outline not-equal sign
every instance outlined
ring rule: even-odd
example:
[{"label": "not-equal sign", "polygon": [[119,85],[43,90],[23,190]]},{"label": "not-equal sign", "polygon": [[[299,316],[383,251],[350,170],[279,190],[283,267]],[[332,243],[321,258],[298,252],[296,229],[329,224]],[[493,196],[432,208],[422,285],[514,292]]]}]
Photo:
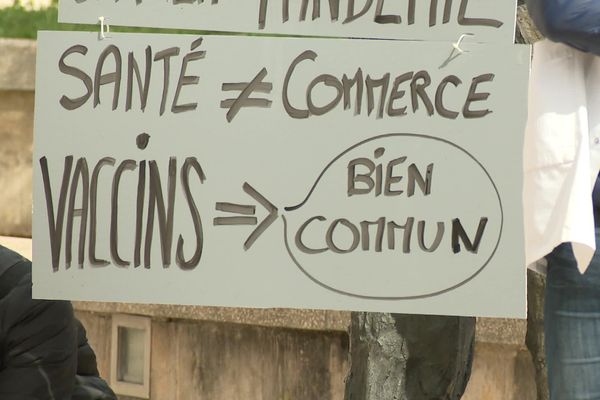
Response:
[{"label": "not-equal sign", "polygon": [[252,107],[259,108],[269,108],[273,105],[271,100],[262,98],[255,98],[249,97],[255,93],[270,94],[273,88],[272,82],[263,82],[268,73],[267,68],[263,68],[250,82],[222,83],[222,91],[226,92],[233,91],[241,92],[237,98],[226,99],[221,102],[220,107],[228,110],[226,117],[227,121],[231,122],[242,108]]},{"label": "not-equal sign", "polygon": [[236,216],[224,217],[218,217],[214,218],[213,223],[215,226],[234,225],[257,225],[258,221],[256,217],[254,217],[256,211],[256,207],[251,205],[243,205],[225,202],[217,202],[214,208],[218,211],[235,214],[237,214]]}]

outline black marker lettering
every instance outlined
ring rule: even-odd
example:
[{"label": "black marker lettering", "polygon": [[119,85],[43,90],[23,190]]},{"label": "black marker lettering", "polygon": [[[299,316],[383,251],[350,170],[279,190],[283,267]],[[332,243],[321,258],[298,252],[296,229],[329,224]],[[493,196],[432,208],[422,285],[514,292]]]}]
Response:
[{"label": "black marker lettering", "polygon": [[[345,218],[335,219],[328,229],[326,235],[326,242],[329,249],[335,253],[340,254],[346,254],[351,252],[355,250],[358,246],[360,242],[360,234],[358,228]],[[340,224],[347,227],[350,231],[354,240],[348,249],[344,250],[336,246],[333,240],[333,235],[336,229]]]},{"label": "black marker lettering", "polygon": [[157,209],[158,213],[159,228],[161,244],[163,267],[168,268],[171,262],[171,249],[173,233],[173,223],[176,175],[176,157],[170,157],[169,164],[167,190],[167,208],[165,211],[165,206],[160,178],[160,175],[156,161],[149,161],[150,173],[149,202],[146,238],[144,252],[144,268],[150,268],[151,254],[151,248],[155,209]]},{"label": "black marker lettering", "polygon": [[345,73],[342,79],[342,84],[344,92],[344,109],[350,109],[351,105],[350,91],[356,84],[355,106],[355,110],[354,115],[359,115],[361,111],[363,92],[364,81],[363,76],[362,70],[359,68],[354,76],[351,80]]},{"label": "black marker lettering", "polygon": [[431,27],[436,25],[437,23],[437,16],[438,0],[432,0],[430,1],[429,22],[429,26]]},{"label": "black marker lettering", "polygon": [[[80,227],[78,249],[78,266],[83,269],[83,264],[85,252],[85,243],[87,224],[88,209],[89,189],[89,174],[86,158],[79,158],[76,164],[71,183],[68,208],[65,244],[65,264],[67,269],[70,268],[72,256],[71,252],[72,244],[72,236],[74,217],[80,217]],[[80,181],[82,186],[81,208],[76,209],[75,204],[78,186]]]},{"label": "black marker lettering", "polygon": [[418,221],[417,231],[418,241],[419,246],[423,251],[431,253],[436,251],[440,244],[444,234],[445,229],[445,225],[442,221],[437,223],[437,228],[435,237],[431,245],[427,246],[425,243],[425,221]]},{"label": "black marker lettering", "polygon": [[170,61],[171,57],[179,55],[180,49],[179,47],[170,47],[155,54],[154,61],[163,60],[163,88],[161,102],[160,110],[159,114],[162,116],[164,114],[169,87],[170,73]]},{"label": "black marker lettering", "polygon": [[395,78],[391,91],[390,96],[388,101],[387,114],[390,116],[401,116],[406,115],[407,105],[396,109],[394,106],[395,101],[402,98],[405,94],[405,90],[399,90],[399,86],[403,83],[412,79],[414,73],[410,72],[407,72]]},{"label": "black marker lettering", "polygon": [[282,0],[282,20],[284,23],[288,21],[289,19],[289,0]]},{"label": "black marker lettering", "polygon": [[182,87],[186,85],[197,85],[200,78],[197,76],[187,76],[186,73],[188,63],[199,60],[204,59],[206,54],[206,51],[194,51],[202,42],[202,37],[192,43],[191,48],[192,52],[185,55],[182,62],[181,69],[174,98],[173,101],[171,110],[173,113],[177,113],[195,110],[197,107],[197,103],[190,103],[182,105],[177,105]]},{"label": "black marker lettering", "polygon": [[461,247],[459,242],[459,238],[463,243],[466,250],[472,253],[477,253],[486,225],[489,219],[483,216],[480,220],[473,243],[469,238],[459,218],[453,219],[452,222],[452,249],[455,254],[461,252]]},{"label": "black marker lettering", "polygon": [[103,157],[96,165],[93,170],[90,188],[90,220],[88,257],[91,265],[99,267],[105,266],[110,263],[106,260],[96,258],[96,238],[97,232],[96,228],[97,222],[97,190],[99,174],[102,168],[107,165],[114,166],[115,162],[115,159],[110,157]]},{"label": "black marker lettering", "polygon": [[[383,181],[383,166],[380,162],[376,166],[375,173],[376,177],[375,184],[375,193],[376,197],[381,195],[382,191]],[[374,158],[377,159],[384,155],[385,149],[381,147],[377,149],[376,149],[374,153]]]},{"label": "black marker lettering", "polygon": [[445,24],[449,22],[450,20],[451,15],[452,5],[453,0],[445,0],[444,12],[443,17],[443,23]]},{"label": "black marker lettering", "polygon": [[408,9],[408,25],[412,25],[415,23],[416,1],[417,0],[409,0]]},{"label": "black marker lettering", "polygon": [[392,190],[392,184],[400,182],[403,178],[403,176],[393,176],[393,170],[394,166],[402,164],[408,158],[404,155],[403,157],[397,158],[391,161],[387,165],[386,170],[386,174],[384,194],[386,196],[396,196],[400,195],[405,192],[402,190]]},{"label": "black marker lettering", "polygon": [[[325,74],[317,77],[309,84],[307,91],[307,101],[309,113],[312,115],[323,115],[335,108],[340,102],[342,98],[344,90],[341,83],[332,75]],[[312,97],[312,92],[316,85],[321,83],[325,86],[334,88],[336,92],[335,97],[327,104],[321,107],[317,107],[314,103]]]},{"label": "black marker lettering", "polygon": [[407,196],[412,197],[415,192],[415,183],[417,183],[423,194],[427,196],[431,194],[431,187],[432,175],[434,164],[432,163],[427,166],[426,174],[425,178],[424,178],[415,164],[411,164],[408,169],[408,173]]},{"label": "black marker lettering", "polygon": [[448,83],[452,83],[457,88],[462,82],[459,78],[453,75],[449,75],[442,80],[436,91],[435,100],[435,106],[437,113],[441,116],[445,118],[451,119],[455,119],[459,116],[459,112],[449,110],[445,106],[443,102],[443,98],[445,89]]},{"label": "black marker lettering", "polygon": [[355,10],[355,0],[348,0],[347,16],[345,20],[342,22],[345,24],[353,21],[359,18],[367,13],[370,8],[372,4],[373,0],[366,0],[366,1],[363,7],[360,12],[356,13]]},{"label": "black marker lettering", "polygon": [[[94,82],[94,107],[100,104],[100,90],[101,86],[112,83],[114,85],[113,92],[112,110],[115,110],[118,106],[121,76],[122,61],[119,49],[113,45],[109,45],[100,55],[96,66]],[[109,55],[112,55],[115,63],[115,68],[114,72],[104,74],[103,71],[106,60]]]},{"label": "black marker lettering", "polygon": [[130,262],[123,260],[118,253],[118,210],[119,190],[119,186],[122,174],[126,170],[133,171],[136,167],[136,161],[128,159],[121,162],[116,170],[113,178],[111,200],[111,210],[110,233],[110,250],[111,256],[115,264],[121,267],[125,267],[130,265]]},{"label": "black marker lettering", "polygon": [[284,80],[283,91],[283,96],[282,100],[286,111],[290,117],[298,119],[303,119],[309,117],[309,112],[307,109],[303,110],[295,108],[290,104],[288,94],[288,89],[290,80],[295,69],[297,65],[301,62],[305,60],[309,60],[316,61],[317,55],[314,51],[306,50],[297,57],[291,64],[287,72]]},{"label": "black marker lettering", "polygon": [[395,236],[395,229],[403,229],[402,249],[403,253],[408,254],[411,250],[410,246],[411,242],[412,231],[414,223],[414,217],[408,217],[404,225],[399,225],[393,221],[387,222],[387,229],[388,249],[394,250],[396,241]]},{"label": "black marker lettering", "polygon": [[[258,25],[260,30],[264,29],[265,28],[266,20],[267,4],[267,0],[260,0],[259,7],[259,14]],[[285,22],[288,19],[284,19]]]},{"label": "black marker lettering", "polygon": [[399,15],[382,15],[383,12],[384,0],[378,0],[376,7],[374,22],[381,24],[399,24],[403,21]]},{"label": "black marker lettering", "polygon": [[308,226],[310,224],[314,221],[321,221],[321,222],[326,220],[326,218],[322,216],[316,216],[309,219],[301,225],[296,234],[295,239],[295,243],[298,248],[304,253],[309,254],[317,254],[322,253],[328,250],[328,247],[317,249],[313,249],[306,246],[302,240],[302,236],[305,230]]},{"label": "black marker lettering", "polygon": [[473,102],[479,101],[483,101],[487,100],[491,93],[478,93],[476,92],[478,84],[485,82],[493,82],[495,75],[493,74],[484,74],[473,78],[469,91],[467,99],[463,108],[463,116],[468,119],[475,118],[482,118],[493,112],[489,109],[481,110],[471,110],[470,107]]},{"label": "black marker lettering", "polygon": [[48,165],[46,157],[40,158],[40,164],[44,186],[48,220],[50,244],[52,256],[52,267],[54,272],[58,272],[60,256],[65,209],[67,193],[69,188],[69,180],[71,172],[73,160],[73,156],[67,156],[64,161],[63,176],[60,191],[56,219],[54,216],[53,198],[49,176]]},{"label": "black marker lettering", "polygon": [[493,19],[479,18],[469,18],[465,16],[467,9],[469,0],[461,0],[459,10],[458,21],[459,25],[468,26],[472,26],[476,25],[483,26],[488,26],[496,28],[500,28],[503,24],[501,21]]},{"label": "black marker lettering", "polygon": [[176,255],[176,264],[183,270],[192,270],[197,266],[201,258],[203,246],[203,236],[202,221],[191,192],[189,182],[189,175],[191,168],[195,171],[201,183],[205,181],[206,177],[199,163],[195,157],[188,157],[185,161],[181,170],[181,177],[182,187],[189,207],[196,236],[196,247],[193,255],[190,259],[186,261],[183,252],[184,240],[181,234],[178,239]]},{"label": "black marker lettering", "polygon": [[145,71],[144,82],[142,82],[138,64],[132,51],[128,55],[127,87],[126,100],[126,106],[125,110],[129,111],[132,107],[133,77],[134,73],[137,81],[140,99],[140,107],[142,111],[145,111],[149,92],[152,66],[152,50],[150,46],[147,46],[145,52],[146,59],[145,60]]},{"label": "black marker lettering", "polygon": [[[414,113],[419,109],[418,98],[421,98],[426,108],[428,115],[431,116],[434,114],[434,107],[425,90],[431,83],[431,77],[427,71],[419,71],[414,74],[411,84],[411,88],[412,108]],[[422,79],[422,84],[417,82]]]},{"label": "black marker lettering", "polygon": [[[367,158],[358,158],[350,161],[347,168],[348,172],[347,189],[347,196],[350,197],[354,195],[368,194],[373,190],[375,183],[371,177],[375,169],[375,164]],[[364,174],[356,174],[356,166],[362,166],[368,168],[368,173]],[[359,188],[355,187],[357,183],[362,183],[366,185],[366,187]]]},{"label": "black marker lettering", "polygon": [[331,21],[336,21],[339,19],[340,1],[338,0],[329,0],[329,5],[330,11]]},{"label": "black marker lettering", "polygon": [[146,177],[146,161],[139,161],[138,170],[139,168],[138,175],[137,197],[136,206],[136,213],[134,255],[134,267],[136,268],[140,266],[141,261],[141,243],[142,231],[143,211],[145,195]]},{"label": "black marker lettering", "polygon": [[385,225],[385,217],[381,217],[375,221],[363,221],[360,223],[361,229],[361,247],[363,251],[368,251],[370,248],[370,239],[369,226],[375,225],[377,227],[375,241],[375,252],[382,252],[382,247]]},{"label": "black marker lettering", "polygon": [[78,108],[85,104],[92,94],[93,90],[93,86],[92,79],[84,72],[78,68],[66,65],[65,62],[66,57],[74,53],[86,55],[88,50],[84,45],[75,45],[66,50],[61,57],[59,61],[59,70],[63,73],[72,76],[81,80],[87,91],[80,97],[73,99],[63,95],[59,101],[62,107],[68,110],[73,110]]},{"label": "black marker lettering", "polygon": [[376,79],[371,78],[369,74],[366,79],[367,95],[367,99],[368,115],[372,115],[371,114],[375,106],[374,94],[374,90],[376,87],[380,87],[380,95],[377,116],[378,119],[383,118],[383,114],[385,109],[385,101],[390,79],[390,73],[386,73],[382,78]]}]

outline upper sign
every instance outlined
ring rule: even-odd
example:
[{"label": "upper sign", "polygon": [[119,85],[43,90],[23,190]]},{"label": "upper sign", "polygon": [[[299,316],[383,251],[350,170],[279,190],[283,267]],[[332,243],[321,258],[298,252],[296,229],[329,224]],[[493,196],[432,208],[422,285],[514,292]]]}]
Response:
[{"label": "upper sign", "polygon": [[98,17],[104,17],[108,24],[165,28],[177,28],[234,32],[258,32],[278,34],[365,38],[383,38],[413,40],[456,41],[463,33],[472,33],[474,41],[512,43],[514,38],[517,0],[356,0],[211,0],[138,0],[134,1],[102,0],[60,0],[59,22],[98,24]]},{"label": "upper sign", "polygon": [[117,35],[100,41],[95,33],[41,33],[38,48],[34,166],[34,295],[45,298],[259,307],[289,307],[494,316],[524,316],[525,304],[521,184],[522,133],[525,120],[529,55],[528,46],[465,44],[465,54],[453,53],[449,43],[325,39],[321,40],[169,35]]}]

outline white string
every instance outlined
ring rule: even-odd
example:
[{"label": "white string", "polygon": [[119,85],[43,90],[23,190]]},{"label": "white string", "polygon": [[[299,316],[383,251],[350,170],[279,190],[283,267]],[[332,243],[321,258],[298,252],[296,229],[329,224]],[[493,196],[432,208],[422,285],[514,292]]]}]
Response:
[{"label": "white string", "polygon": [[469,51],[461,49],[461,45],[462,41],[468,36],[474,36],[474,34],[470,33],[463,33],[456,42],[452,43],[452,50],[449,55],[447,59],[443,62],[439,69],[443,68],[448,65],[448,64],[459,56],[465,53],[468,53]]},{"label": "white string", "polygon": [[104,22],[108,19],[103,16],[99,16],[98,19],[100,23],[100,40],[102,40],[108,37],[107,35],[110,33],[110,25]]},{"label": "white string", "polygon": [[469,51],[466,51],[460,48],[460,46],[464,38],[468,36],[475,36],[471,33],[463,33],[459,38],[457,42],[453,43],[453,48],[459,52],[461,54]]}]

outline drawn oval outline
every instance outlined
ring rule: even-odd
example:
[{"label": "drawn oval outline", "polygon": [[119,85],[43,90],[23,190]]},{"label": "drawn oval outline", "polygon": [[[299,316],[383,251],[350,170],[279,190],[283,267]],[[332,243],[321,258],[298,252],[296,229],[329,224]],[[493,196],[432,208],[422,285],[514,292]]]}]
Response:
[{"label": "drawn oval outline", "polygon": [[489,264],[493,258],[499,246],[503,234],[504,216],[503,204],[497,187],[490,174],[480,161],[476,159],[473,155],[463,148],[456,144],[445,139],[428,135],[409,133],[389,133],[376,136],[362,141],[346,149],[332,160],[327,165],[319,175],[304,200],[300,203],[294,206],[285,207],[285,211],[293,211],[298,209],[307,203],[322,178],[330,167],[337,161],[345,155],[356,148],[372,141],[392,137],[409,137],[433,140],[444,143],[459,150],[466,155],[480,167],[489,180],[495,192],[498,201],[500,212],[500,225],[497,240],[492,251],[481,267],[465,279],[447,288],[419,295],[403,296],[382,296],[364,295],[338,289],[319,280],[305,269],[299,262],[294,255],[290,247],[287,234],[288,228],[288,223],[285,215],[281,215],[284,225],[284,240],[286,249],[290,257],[298,269],[308,278],[316,284],[329,291],[346,296],[368,300],[386,300],[388,301],[422,299],[437,296],[454,290],[468,283],[481,273]]}]

